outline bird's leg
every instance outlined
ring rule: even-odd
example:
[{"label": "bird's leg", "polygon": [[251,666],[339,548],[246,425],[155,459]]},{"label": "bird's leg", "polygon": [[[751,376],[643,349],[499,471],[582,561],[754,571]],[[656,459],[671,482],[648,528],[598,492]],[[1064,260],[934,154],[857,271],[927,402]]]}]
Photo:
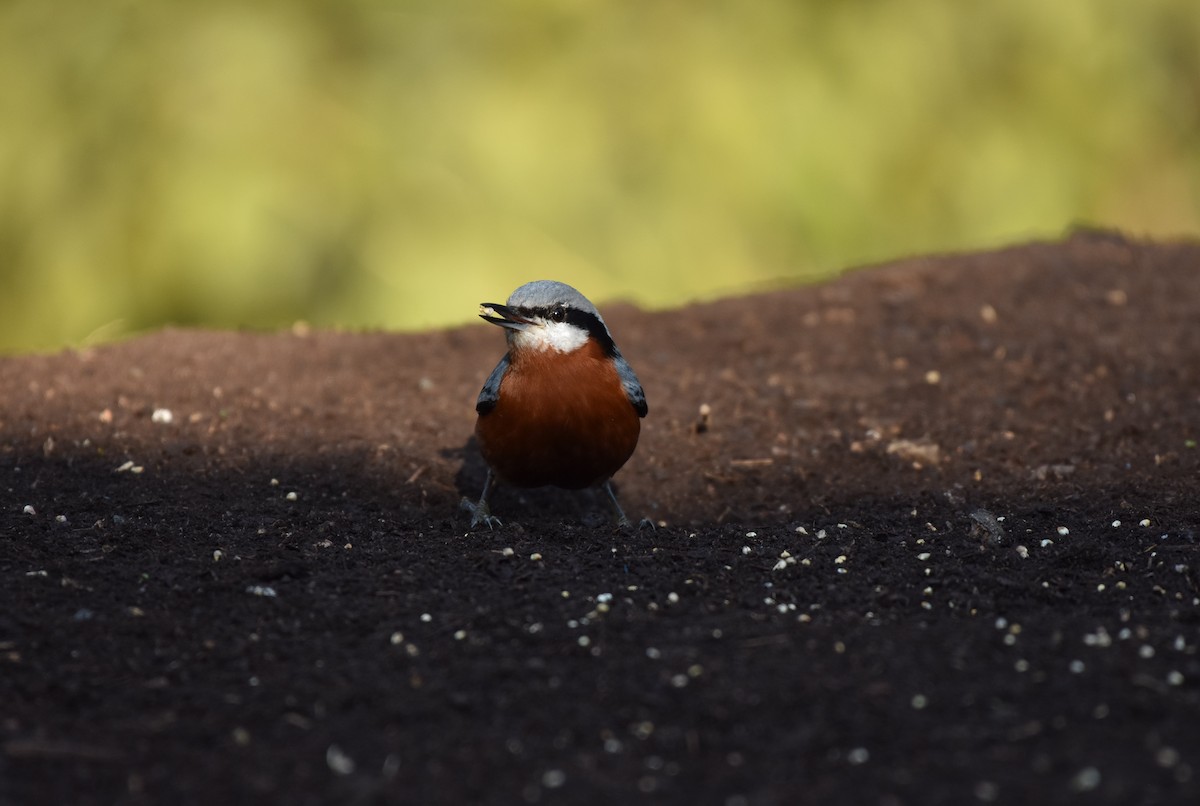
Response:
[{"label": "bird's leg", "polygon": [[489,529],[502,525],[501,520],[491,514],[488,500],[493,484],[493,474],[489,468],[481,496],[477,504],[474,504],[464,496],[459,507],[472,513],[472,517],[470,525],[472,529],[481,524],[486,524]]},{"label": "bird's leg", "polygon": [[618,528],[631,528],[632,525],[626,516],[616,497],[615,493],[611,485],[611,479],[604,481],[603,487],[609,498],[613,507],[617,522]]}]

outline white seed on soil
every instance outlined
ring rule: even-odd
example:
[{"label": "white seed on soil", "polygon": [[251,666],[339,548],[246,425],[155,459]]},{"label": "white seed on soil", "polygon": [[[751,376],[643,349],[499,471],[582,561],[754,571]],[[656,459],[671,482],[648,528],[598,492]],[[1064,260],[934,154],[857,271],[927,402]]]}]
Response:
[{"label": "white seed on soil", "polygon": [[174,417],[172,411],[166,408],[156,408],[151,415],[151,422],[158,424],[169,424],[173,422]]},{"label": "white seed on soil", "polygon": [[1096,767],[1090,766],[1079,771],[1074,777],[1071,782],[1072,789],[1076,791],[1082,792],[1095,790],[1099,785],[1101,781],[1101,773]]},{"label": "white seed on soil", "polygon": [[350,775],[355,771],[356,767],[354,760],[343,751],[336,744],[332,744],[327,748],[326,757],[327,764],[331,771],[339,775]]}]

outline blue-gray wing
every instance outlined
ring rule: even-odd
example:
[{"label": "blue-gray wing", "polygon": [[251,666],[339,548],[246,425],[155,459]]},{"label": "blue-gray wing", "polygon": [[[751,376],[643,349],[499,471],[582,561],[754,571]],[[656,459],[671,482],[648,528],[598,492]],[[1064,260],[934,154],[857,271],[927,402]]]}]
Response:
[{"label": "blue-gray wing", "polygon": [[633,369],[618,351],[613,358],[614,364],[623,388],[629,400],[639,417],[645,417],[649,411],[643,389]]},{"label": "blue-gray wing", "polygon": [[485,414],[491,411],[496,405],[498,401],[502,379],[510,364],[509,358],[506,353],[488,377],[477,399],[476,410],[479,414]]}]

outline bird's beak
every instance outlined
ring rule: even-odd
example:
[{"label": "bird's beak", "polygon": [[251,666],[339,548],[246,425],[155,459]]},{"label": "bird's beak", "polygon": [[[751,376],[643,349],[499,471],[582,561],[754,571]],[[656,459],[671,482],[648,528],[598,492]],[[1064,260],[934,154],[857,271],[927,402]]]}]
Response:
[{"label": "bird's beak", "polygon": [[488,322],[512,330],[523,330],[533,324],[531,320],[519,314],[513,309],[505,305],[490,303],[481,303],[479,317]]}]

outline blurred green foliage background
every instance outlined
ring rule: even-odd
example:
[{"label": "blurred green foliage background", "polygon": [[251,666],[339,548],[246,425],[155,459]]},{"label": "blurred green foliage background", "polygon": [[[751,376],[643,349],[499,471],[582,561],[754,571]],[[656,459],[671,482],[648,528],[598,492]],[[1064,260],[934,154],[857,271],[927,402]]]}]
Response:
[{"label": "blurred green foliage background", "polygon": [[1060,233],[1083,221],[1161,237],[1200,233],[1200,17],[1193,0],[820,1],[510,0],[180,0],[174,1],[2,0],[0,21],[0,352],[85,344],[163,324],[278,327],[302,318],[319,326],[417,328],[472,320],[479,301],[501,301],[518,283],[541,277],[563,278],[597,300],[623,298],[658,307],[830,274],[845,267],[915,252],[982,247]]}]

